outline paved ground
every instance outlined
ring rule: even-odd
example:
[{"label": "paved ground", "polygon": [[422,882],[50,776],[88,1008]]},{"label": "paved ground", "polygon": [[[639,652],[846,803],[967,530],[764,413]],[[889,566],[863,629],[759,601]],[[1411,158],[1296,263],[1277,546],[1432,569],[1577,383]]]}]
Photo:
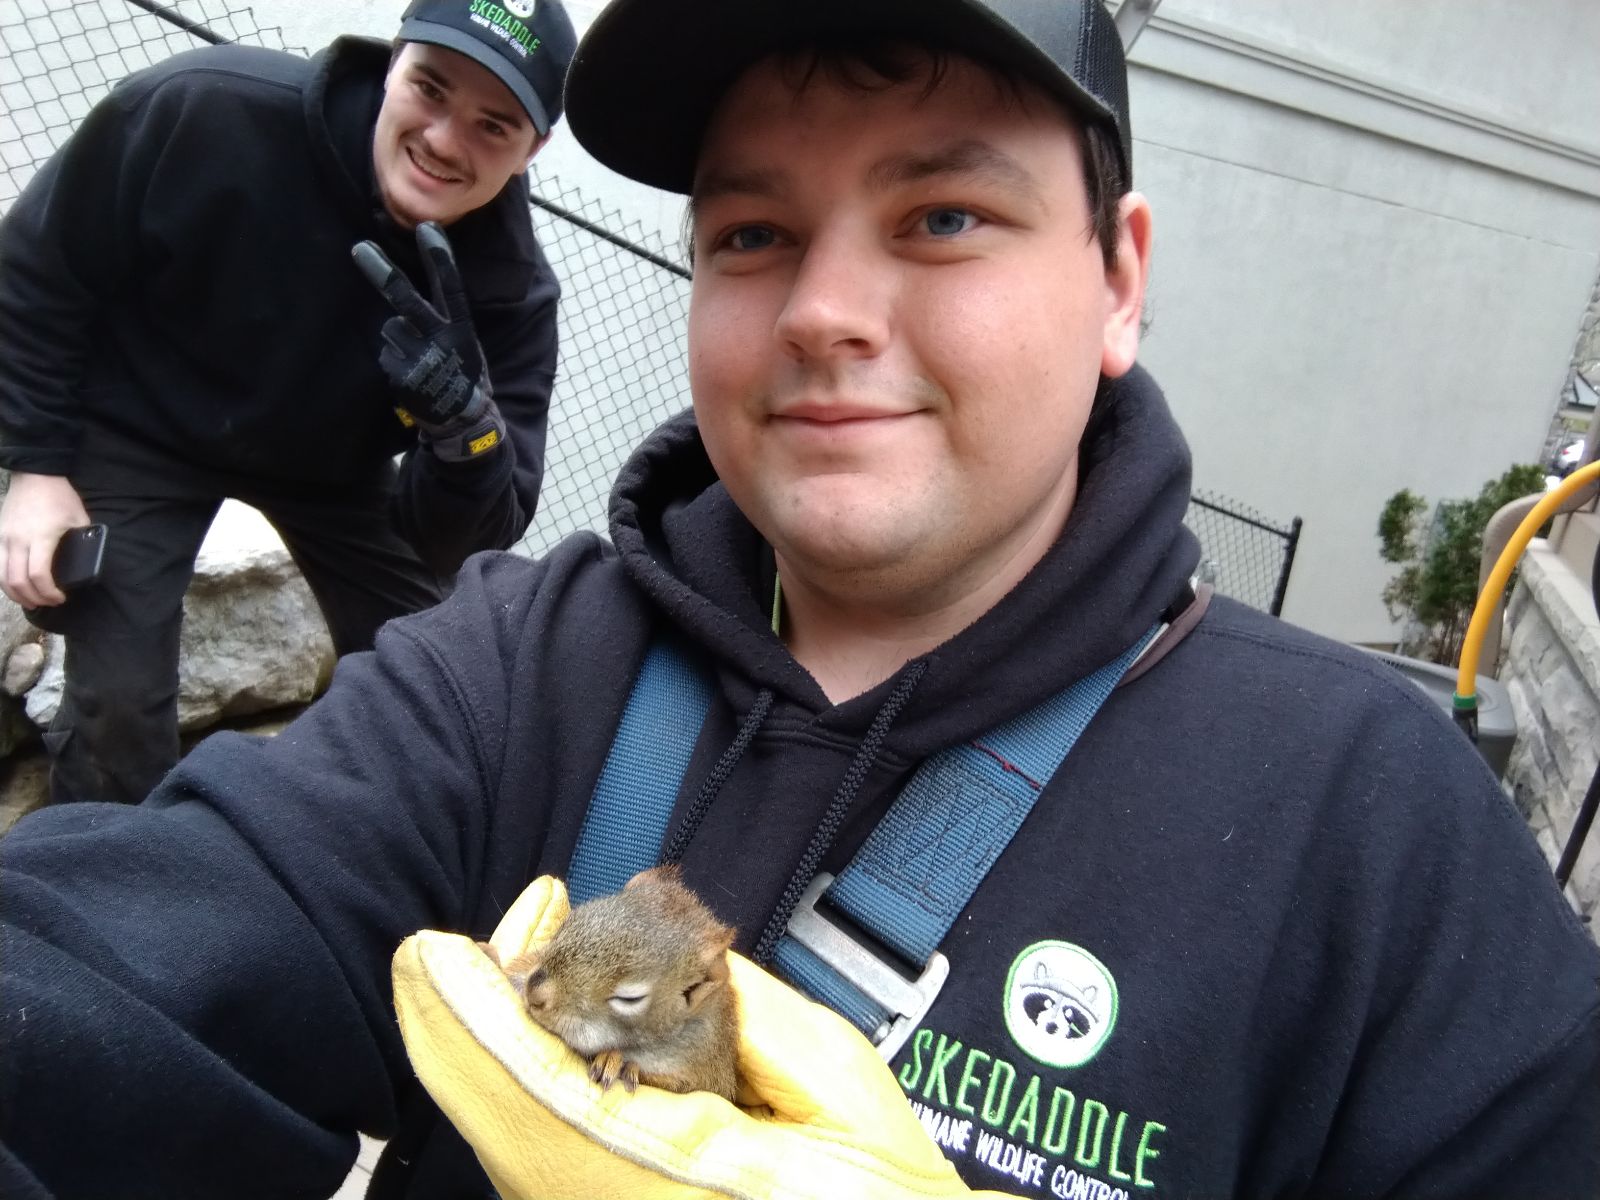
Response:
[{"label": "paved ground", "polygon": [[42,804],[47,794],[48,778],[47,761],[42,749],[16,753],[0,763],[0,834],[8,829],[21,816]]},{"label": "paved ground", "polygon": [[361,1151],[354,1169],[331,1200],[360,1200],[364,1196],[370,1180],[370,1173],[383,1144],[363,1136]]}]

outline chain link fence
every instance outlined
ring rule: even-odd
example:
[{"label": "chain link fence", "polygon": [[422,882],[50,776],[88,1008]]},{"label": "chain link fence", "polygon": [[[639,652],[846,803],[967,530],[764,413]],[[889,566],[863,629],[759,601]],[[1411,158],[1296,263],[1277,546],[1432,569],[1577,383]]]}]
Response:
[{"label": "chain link fence", "polygon": [[146,0],[98,0],[67,4],[38,0],[0,0],[0,213],[4,213],[36,170],[66,139],[89,110],[122,76],[208,42],[233,41],[279,49],[300,49],[285,46],[280,29],[258,27],[249,7],[220,0],[191,0],[166,6]]},{"label": "chain link fence", "polygon": [[[537,520],[518,549],[537,554],[576,529],[603,531],[610,485],[627,454],[659,422],[690,404],[683,341],[690,277],[673,248],[572,190],[536,165],[531,175],[535,228],[562,284],[560,372],[551,415],[545,478]],[[285,46],[281,29],[258,26],[250,7],[221,0],[106,0],[94,3],[52,4],[45,0],[0,0],[0,159],[0,215],[93,105],[121,76],[205,43],[238,42],[304,53],[304,48]],[[1204,546],[1201,574],[1224,593],[1277,615],[1281,610],[1300,530],[1300,519],[1282,528],[1251,510],[1214,495],[1196,493],[1186,521]]]},{"label": "chain link fence", "polygon": [[536,520],[520,547],[537,554],[577,529],[603,531],[611,482],[628,454],[655,426],[690,404],[683,335],[687,314],[689,274],[655,236],[565,189],[553,175],[540,172],[537,161],[530,175],[535,196],[533,212],[539,239],[562,286],[559,373],[551,411],[546,468]]},{"label": "chain link fence", "polygon": [[1276,525],[1251,508],[1211,493],[1194,491],[1184,522],[1202,543],[1202,557],[1198,577],[1212,583],[1217,591],[1275,615],[1281,614],[1303,521],[1296,515],[1287,527]]}]

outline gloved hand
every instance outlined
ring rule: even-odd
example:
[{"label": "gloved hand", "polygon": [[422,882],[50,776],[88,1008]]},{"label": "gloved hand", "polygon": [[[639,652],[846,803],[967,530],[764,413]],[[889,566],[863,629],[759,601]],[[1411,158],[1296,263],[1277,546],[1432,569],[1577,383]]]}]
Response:
[{"label": "gloved hand", "polygon": [[382,293],[397,314],[384,322],[379,363],[399,397],[396,412],[407,426],[414,425],[435,455],[446,461],[464,461],[493,450],[505,440],[505,427],[491,396],[491,387],[471,319],[467,299],[446,235],[435,222],[419,224],[414,233],[432,294],[432,304],[422,298],[409,280],[372,240],[356,244],[351,255],[364,276]]},{"label": "gloved hand", "polygon": [[[475,943],[457,935],[425,930],[403,941],[392,962],[395,1002],[406,1047],[419,1078],[475,1151],[503,1200],[616,1197],[670,1200],[711,1197],[901,1200],[974,1196],[928,1137],[877,1051],[852,1026],[738,955],[728,956],[741,1016],[740,1107],[704,1091],[679,1095],[643,1085],[631,1095],[618,1086],[603,1092],[589,1077],[587,1061],[530,1020],[509,980]],[[507,913],[490,939],[503,963],[549,939],[569,912],[565,887],[548,875],[532,882]]]}]

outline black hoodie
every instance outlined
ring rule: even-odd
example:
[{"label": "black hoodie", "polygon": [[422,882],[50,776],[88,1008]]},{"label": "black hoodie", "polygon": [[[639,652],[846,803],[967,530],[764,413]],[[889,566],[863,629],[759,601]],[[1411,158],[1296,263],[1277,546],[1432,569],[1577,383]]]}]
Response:
[{"label": "black hoodie", "polygon": [[[1138,370],[1103,393],[1084,444],[1080,493],[1062,538],[1013,592],[974,625],[873,691],[833,707],[770,630],[771,554],[716,482],[691,419],[669,421],[627,464],[613,498],[612,542],[577,534],[540,562],[475,556],[444,606],[387,625],[374,652],[345,658],[325,699],[273,740],[213,735],[140,807],[61,806],[27,816],[5,840],[0,1133],[16,1160],[67,1195],[328,1196],[350,1164],[357,1128],[392,1140],[373,1195],[486,1195],[459,1140],[419,1103],[392,1014],[388,962],[399,940],[423,926],[486,935],[531,877],[564,873],[639,661],[656,629],[680,630],[716,674],[715,697],[678,799],[694,796],[765,688],[775,700],[687,846],[685,877],[751,949],[889,694],[920,669],[822,866],[845,863],[924,755],[978,735],[1122,651],[1181,594],[1197,551],[1183,525],[1189,456],[1157,390]],[[1217,598],[1193,633],[1110,696],[941,946],[953,971],[937,1003],[894,1063],[907,1096],[972,1185],[1039,1197],[1514,1197],[1593,1200],[1600,958],[1559,895],[1521,820],[1463,738],[1413,685],[1366,656]],[[1038,1004],[1047,983],[1097,1029],[1098,1053],[1077,1065],[1054,1065],[1063,1033]]]},{"label": "black hoodie", "polygon": [[[261,48],[222,45],[185,52],[128,77],[91,110],[68,143],[38,171],[0,224],[0,467],[69,476],[87,426],[151,447],[163,456],[266,489],[313,497],[372,482],[418,440],[399,420],[378,361],[381,325],[393,312],[350,261],[353,244],[374,238],[427,294],[412,233],[395,226],[378,201],[372,166],[372,138],[390,51],[385,43],[345,37],[311,60]],[[542,475],[549,398],[556,365],[557,284],[532,229],[525,176],[514,176],[495,199],[448,229],[509,441],[503,450],[465,464],[444,464],[429,453],[408,453],[395,500],[400,528],[430,562],[451,571],[470,550],[512,546],[532,519]]]}]

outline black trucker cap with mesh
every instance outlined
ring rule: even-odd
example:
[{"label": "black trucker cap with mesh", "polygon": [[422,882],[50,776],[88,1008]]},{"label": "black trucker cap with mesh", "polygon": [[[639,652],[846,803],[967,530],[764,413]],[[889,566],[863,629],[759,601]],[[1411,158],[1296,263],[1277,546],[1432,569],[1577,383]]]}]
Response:
[{"label": "black trucker cap with mesh", "polygon": [[1115,24],[1099,0],[737,0],[612,0],[581,39],[566,82],[566,110],[572,132],[595,158],[628,177],[672,192],[689,193],[701,139],[717,101],[748,67],[769,54],[797,46],[859,38],[896,40],[964,55],[1034,84],[1089,124],[1099,124],[1114,134],[1125,180],[1131,181],[1131,146],[1125,60]]}]

